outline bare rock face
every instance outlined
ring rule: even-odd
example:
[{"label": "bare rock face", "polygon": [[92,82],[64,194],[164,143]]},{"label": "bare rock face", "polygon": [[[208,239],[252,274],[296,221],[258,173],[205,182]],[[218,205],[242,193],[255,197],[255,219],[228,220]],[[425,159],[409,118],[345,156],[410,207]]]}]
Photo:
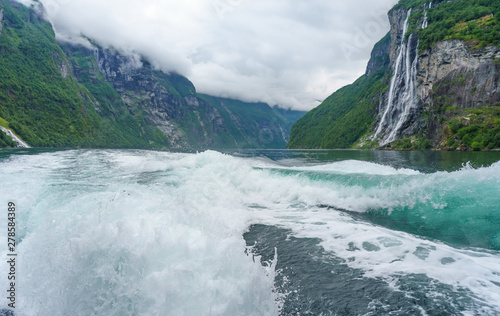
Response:
[{"label": "bare rock face", "polygon": [[0,34],[2,33],[3,25],[3,9],[0,8]]},{"label": "bare rock face", "polygon": [[390,39],[390,34],[388,33],[386,37],[385,37],[378,43],[376,45],[372,51],[370,60],[369,60],[365,74],[368,76],[375,72],[379,70],[384,69],[390,64],[390,60],[389,56],[391,40]]},{"label": "bare rock face", "polygon": [[390,37],[391,39],[389,51],[389,55],[392,66],[396,59],[401,48],[402,36],[402,30],[403,30],[407,13],[408,12],[401,8],[390,11],[388,15],[390,24]]},{"label": "bare rock face", "polygon": [[94,56],[100,71],[114,87],[121,97],[122,101],[131,109],[135,108],[139,108],[145,112],[148,123],[157,127],[165,134],[170,141],[172,147],[187,147],[182,130],[172,121],[183,116],[181,102],[169,93],[165,86],[161,85],[159,79],[150,65],[146,65],[141,61],[139,57],[131,55],[127,56],[120,54],[111,49],[94,49]]},{"label": "bare rock face", "polygon": [[[472,52],[462,41],[449,40],[438,43],[431,49],[427,50],[420,55],[417,78],[418,86],[418,96],[426,108],[433,106],[433,98],[447,93],[459,107],[468,108],[500,103],[500,67],[497,62],[500,58],[500,47],[488,47],[480,51]],[[446,87],[446,91],[442,90]]]},{"label": "bare rock face", "polygon": [[65,57],[60,54],[56,52],[54,52],[52,58],[53,56],[54,63],[56,64],[60,71],[62,77],[66,79],[70,76],[71,72],[71,66]]}]

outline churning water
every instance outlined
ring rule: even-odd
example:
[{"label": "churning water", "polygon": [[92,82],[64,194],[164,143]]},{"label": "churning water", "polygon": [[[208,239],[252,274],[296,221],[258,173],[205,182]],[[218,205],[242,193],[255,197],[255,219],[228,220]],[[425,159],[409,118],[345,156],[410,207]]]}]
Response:
[{"label": "churning water", "polygon": [[[491,152],[484,167],[476,163],[471,153],[472,164],[443,163],[449,159],[391,152],[250,152],[227,154],[211,151],[195,154],[139,151],[84,150],[42,152],[34,150],[0,151],[0,204],[5,210],[0,218],[0,234],[7,237],[7,203],[12,200],[17,206],[17,270],[16,315],[458,315],[500,315],[500,166],[500,155]],[[8,271],[6,240],[2,245],[0,271]],[[0,274],[0,292],[7,293],[7,273]],[[7,314],[7,295],[1,295],[0,307]]]}]

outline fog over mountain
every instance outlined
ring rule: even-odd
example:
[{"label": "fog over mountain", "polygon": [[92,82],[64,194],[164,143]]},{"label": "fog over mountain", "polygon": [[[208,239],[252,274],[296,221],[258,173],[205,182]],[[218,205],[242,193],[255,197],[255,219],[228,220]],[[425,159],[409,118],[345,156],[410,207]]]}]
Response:
[{"label": "fog over mountain", "polygon": [[[329,0],[290,1],[280,0],[199,0],[171,1],[147,0],[143,1],[117,0],[102,1],[92,0],[39,0],[44,5],[46,18],[52,22],[59,40],[84,43],[87,37],[103,47],[112,46],[126,53],[144,56],[156,66],[167,72],[176,72],[187,77],[194,82],[199,92],[249,101],[261,101],[286,108],[309,110],[337,89],[350,83],[364,72],[373,44],[386,34],[389,28],[386,12],[398,1],[392,0],[355,0],[351,1]],[[18,0],[25,4],[33,4],[32,0]]]}]

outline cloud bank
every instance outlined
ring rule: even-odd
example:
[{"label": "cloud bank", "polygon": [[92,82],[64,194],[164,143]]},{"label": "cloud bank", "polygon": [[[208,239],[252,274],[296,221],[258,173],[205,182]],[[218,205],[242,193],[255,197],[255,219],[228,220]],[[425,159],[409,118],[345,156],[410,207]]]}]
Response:
[{"label": "cloud bank", "polygon": [[[177,72],[192,80],[199,92],[249,101],[260,101],[286,108],[308,110],[317,105],[337,89],[352,82],[364,72],[373,45],[389,31],[387,12],[398,0],[182,0],[144,0],[140,1],[122,0],[38,0],[44,5],[48,19],[52,22],[59,40],[82,42],[82,36],[90,38],[101,46],[115,48],[121,51],[143,55],[159,68],[167,72]],[[26,4],[31,0],[17,0]]]}]

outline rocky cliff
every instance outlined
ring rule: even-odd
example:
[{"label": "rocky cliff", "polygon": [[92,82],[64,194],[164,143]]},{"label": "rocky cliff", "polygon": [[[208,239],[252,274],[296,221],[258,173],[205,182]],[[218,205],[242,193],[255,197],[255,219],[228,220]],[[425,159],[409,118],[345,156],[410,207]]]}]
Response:
[{"label": "rocky cliff", "polygon": [[418,95],[422,103],[428,107],[432,106],[436,97],[443,93],[441,85],[456,82],[456,85],[449,85],[452,90],[449,90],[450,97],[454,99],[453,103],[457,103],[466,108],[472,108],[489,104],[496,104],[500,102],[499,69],[498,60],[500,60],[500,47],[488,47],[482,50],[472,52],[462,41],[453,40],[449,40],[438,43],[431,49],[425,50],[419,57],[419,64],[417,76],[418,82]]},{"label": "rocky cliff", "polygon": [[186,78],[174,73],[167,74],[155,68],[146,60],[134,55],[125,55],[113,49],[104,49],[97,46],[92,48],[63,44],[62,47],[72,63],[72,68],[78,80],[86,85],[95,96],[99,94],[95,86],[102,86],[109,82],[117,95],[110,94],[99,103],[123,103],[134,117],[142,120],[148,125],[159,129],[167,138],[171,148],[285,148],[288,140],[290,128],[294,122],[266,104],[258,103],[247,103],[235,100],[207,96],[197,93],[193,84]]},{"label": "rocky cliff", "polygon": [[0,34],[1,34],[3,26],[3,8],[0,8]]},{"label": "rocky cliff", "polygon": [[[434,22],[427,20],[427,15],[433,8],[430,3],[406,10],[402,7],[391,11],[388,16],[391,23],[391,49],[390,53],[392,76],[389,89],[382,94],[377,120],[371,139],[376,140],[382,145],[392,148],[412,148],[416,142],[422,147],[429,147],[439,149],[491,149],[500,147],[497,134],[500,96],[500,47],[487,45],[483,47],[473,47],[478,42],[449,39],[441,40],[424,49],[419,44],[420,32]],[[468,22],[469,23],[491,18],[491,14]],[[494,129],[495,133],[489,132],[485,136],[487,129]],[[384,114],[392,119],[384,121]],[[408,20],[413,20],[413,29]],[[466,22],[460,21],[460,28]],[[396,102],[398,106],[390,107]],[[439,3],[433,4],[439,8]]]},{"label": "rocky cliff", "polygon": [[365,75],[369,76],[376,72],[380,70],[386,69],[389,65],[391,61],[390,57],[392,54],[391,43],[392,43],[391,39],[391,35],[389,32],[382,40],[375,45],[371,53],[371,56],[366,69]]},{"label": "rocky cliff", "polygon": [[[478,125],[487,123],[483,128],[494,128],[498,126],[500,95],[500,47],[487,47],[483,49],[472,51],[463,41],[449,40],[438,43],[431,49],[425,50],[419,57],[419,67],[417,76],[418,84],[418,94],[424,113],[428,114],[428,120],[420,119],[415,121],[415,130],[431,140],[431,146],[442,149],[480,149],[490,145],[486,143],[481,144],[481,136],[473,147],[474,139],[463,142],[463,136],[456,135],[461,128],[469,128]],[[489,149],[498,148],[498,141],[494,142]],[[498,139],[496,132],[494,137]]]},{"label": "rocky cliff", "polygon": [[[388,35],[374,47],[365,75],[352,84],[339,90],[296,123],[292,129],[290,148],[370,148],[417,149],[429,148],[453,150],[491,150],[500,148],[500,27],[497,18],[500,14],[500,2],[491,0],[473,1],[472,0],[427,2],[418,0],[401,0],[388,14],[391,27]],[[349,120],[351,124],[342,124]]]}]

